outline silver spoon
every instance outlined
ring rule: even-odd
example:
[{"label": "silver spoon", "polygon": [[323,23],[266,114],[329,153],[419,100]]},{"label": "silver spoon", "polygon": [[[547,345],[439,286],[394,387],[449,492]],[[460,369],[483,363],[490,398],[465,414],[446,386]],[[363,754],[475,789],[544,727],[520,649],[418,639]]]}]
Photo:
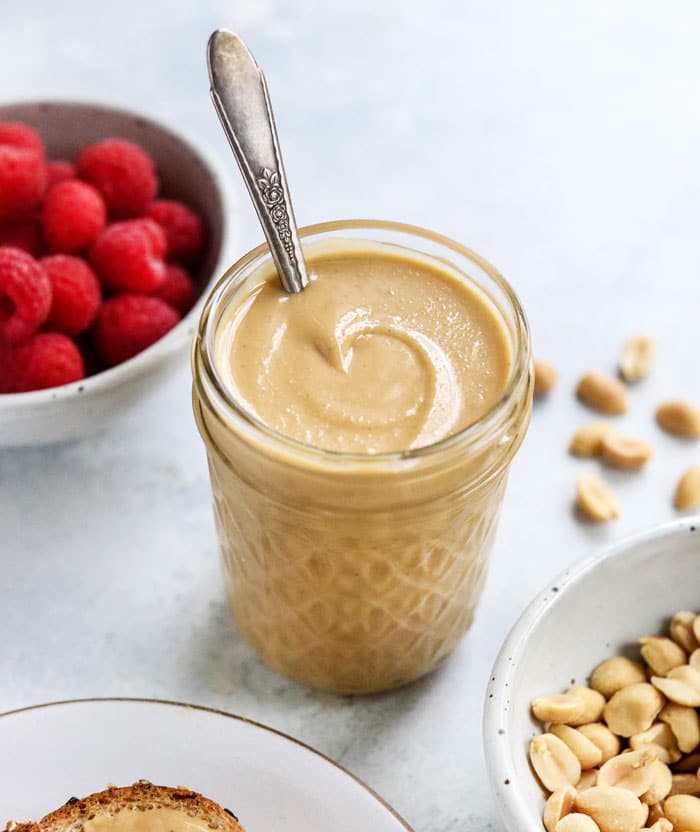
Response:
[{"label": "silver spoon", "polygon": [[265,77],[244,42],[235,34],[226,30],[217,30],[209,38],[207,53],[212,99],[240,169],[259,218],[273,257],[283,288],[290,293],[300,292],[309,282],[291,202]]}]

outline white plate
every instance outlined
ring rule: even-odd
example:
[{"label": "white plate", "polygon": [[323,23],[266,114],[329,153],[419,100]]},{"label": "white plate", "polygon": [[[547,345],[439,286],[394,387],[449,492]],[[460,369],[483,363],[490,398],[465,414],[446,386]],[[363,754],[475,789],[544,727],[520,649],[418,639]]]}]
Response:
[{"label": "white plate", "polygon": [[143,778],[158,784],[188,786],[236,812],[247,832],[356,832],[363,829],[375,832],[410,832],[410,827],[367,786],[322,754],[272,729],[226,713],[174,703],[145,700],[102,699],[44,705],[0,715],[0,830],[7,819],[39,818],[75,795],[81,797],[104,788],[109,784],[126,785]]}]

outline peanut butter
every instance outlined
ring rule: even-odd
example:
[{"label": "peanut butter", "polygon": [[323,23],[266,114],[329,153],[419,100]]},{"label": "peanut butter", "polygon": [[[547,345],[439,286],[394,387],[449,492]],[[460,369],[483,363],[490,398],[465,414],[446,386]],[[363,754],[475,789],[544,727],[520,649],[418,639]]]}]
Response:
[{"label": "peanut butter", "polygon": [[225,385],[242,405],[273,430],[310,445],[334,451],[373,453],[406,450],[434,443],[468,426],[489,410],[501,396],[510,371],[511,351],[507,333],[490,300],[476,287],[460,280],[448,266],[414,252],[400,253],[379,245],[345,243],[318,245],[306,252],[311,284],[298,295],[285,294],[270,266],[250,279],[250,289],[224,319],[218,334],[214,358]]},{"label": "peanut butter", "polygon": [[237,263],[206,304],[193,352],[193,404],[198,427],[206,445],[227,594],[242,634],[272,667],[300,681],[339,692],[360,693],[396,687],[426,674],[449,655],[470,625],[483,584],[510,461],[520,445],[531,415],[532,382],[529,338],[521,308],[505,282],[488,264],[457,244],[422,230],[394,224],[352,221],[306,229],[302,240],[312,280],[300,295],[287,295],[280,289],[266,248],[257,249]]},{"label": "peanut butter", "polygon": [[190,816],[183,811],[166,808],[143,809],[132,809],[123,809],[113,814],[106,813],[97,815],[91,819],[85,820],[82,826],[84,832],[212,832],[205,820]]}]

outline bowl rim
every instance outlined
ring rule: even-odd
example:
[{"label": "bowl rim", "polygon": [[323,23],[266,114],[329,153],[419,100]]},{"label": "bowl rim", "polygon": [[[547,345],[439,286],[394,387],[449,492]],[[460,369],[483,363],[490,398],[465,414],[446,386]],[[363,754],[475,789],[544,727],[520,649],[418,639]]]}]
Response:
[{"label": "bowl rim", "polygon": [[497,655],[490,674],[483,707],[482,740],[488,778],[499,813],[507,829],[511,829],[510,820],[517,820],[518,828],[524,832],[526,814],[529,807],[518,784],[512,777],[511,763],[513,752],[510,735],[502,729],[504,716],[510,709],[509,689],[512,685],[514,670],[532,631],[548,610],[566,594],[567,589],[595,570],[602,562],[623,557],[632,549],[655,540],[671,538],[688,533],[700,533],[700,514],[693,514],[662,523],[630,534],[575,562],[547,582],[521,613],[507,635]]},{"label": "bowl rim", "polygon": [[0,102],[0,110],[13,107],[49,105],[53,107],[70,106],[94,109],[139,119],[163,133],[168,134],[183,143],[208,171],[219,193],[223,215],[220,252],[215,265],[195,304],[168,333],[153,344],[125,362],[69,384],[29,392],[0,395],[0,409],[6,412],[39,407],[49,402],[53,403],[78,396],[85,397],[125,384],[177,353],[193,338],[197,321],[209,292],[224,270],[232,262],[233,252],[240,236],[239,224],[236,219],[238,202],[233,179],[218,153],[205,141],[195,138],[190,132],[138,110],[113,102],[67,98],[14,99]]}]

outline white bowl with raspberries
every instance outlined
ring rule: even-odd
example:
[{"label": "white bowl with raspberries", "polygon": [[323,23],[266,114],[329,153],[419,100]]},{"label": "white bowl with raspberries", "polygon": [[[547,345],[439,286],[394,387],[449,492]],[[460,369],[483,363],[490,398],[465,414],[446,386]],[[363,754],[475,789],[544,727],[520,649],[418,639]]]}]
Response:
[{"label": "white bowl with raspberries", "polygon": [[50,101],[0,105],[0,446],[37,445],[83,437],[107,425],[168,376],[188,353],[206,290],[232,262],[232,187],[205,152],[178,133],[138,113],[90,103]]}]

